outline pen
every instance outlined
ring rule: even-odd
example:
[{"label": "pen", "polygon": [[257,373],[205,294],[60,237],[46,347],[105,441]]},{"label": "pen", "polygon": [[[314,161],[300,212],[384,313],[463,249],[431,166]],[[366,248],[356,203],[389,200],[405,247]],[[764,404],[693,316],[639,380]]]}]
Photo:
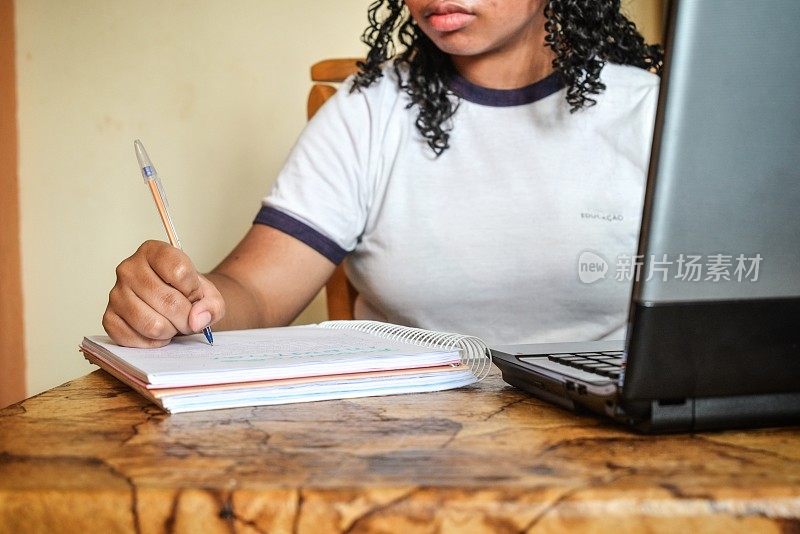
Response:
[{"label": "pen", "polygon": [[[134,143],[135,150],[140,169],[145,182],[150,189],[161,219],[165,227],[170,244],[178,249],[182,249],[181,243],[178,237],[172,217],[169,210],[169,206],[164,189],[155,168],[152,163],[140,140],[136,139]],[[203,328],[204,335],[209,344],[213,345],[213,336],[210,327]]]}]

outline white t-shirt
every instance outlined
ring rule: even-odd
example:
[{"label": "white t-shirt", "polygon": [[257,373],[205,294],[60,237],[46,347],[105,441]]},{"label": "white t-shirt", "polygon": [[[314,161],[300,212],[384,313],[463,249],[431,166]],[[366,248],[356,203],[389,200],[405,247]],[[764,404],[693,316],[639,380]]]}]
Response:
[{"label": "white t-shirt", "polygon": [[[349,81],[324,105],[303,131],[255,222],[270,225],[300,239],[336,263],[346,257],[346,273],[359,294],[355,317],[480,336],[490,344],[586,340],[623,336],[631,281],[617,281],[613,272],[618,255],[635,255],[658,90],[658,77],[640,68],[607,64],[600,77],[607,87],[594,106],[570,114],[562,81],[554,74],[526,88],[511,90],[485,89],[458,77],[450,87],[462,100],[454,116],[449,148],[437,159],[415,126],[418,107],[407,108],[409,97],[399,89],[391,67],[373,86],[351,93]],[[604,259],[609,267],[605,277],[591,283],[579,278],[578,261],[588,251]]]}]

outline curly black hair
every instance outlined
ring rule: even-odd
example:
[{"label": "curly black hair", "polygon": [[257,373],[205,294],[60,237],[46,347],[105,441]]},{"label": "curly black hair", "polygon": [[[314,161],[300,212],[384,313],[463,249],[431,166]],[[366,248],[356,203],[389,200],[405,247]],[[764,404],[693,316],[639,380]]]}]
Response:
[{"label": "curly black hair", "polygon": [[[382,65],[392,59],[400,89],[406,92],[411,100],[407,107],[418,106],[416,126],[436,155],[441,155],[449,146],[449,133],[452,128],[451,119],[458,108],[459,100],[448,87],[448,81],[456,73],[450,59],[419,28],[401,0],[374,0],[368,9],[368,26],[360,39],[370,47],[366,59],[358,64],[359,70],[355,77],[351,92],[369,86],[382,76]],[[663,64],[663,51],[660,45],[647,44],[633,22],[620,12],[620,0],[549,0],[544,8],[546,37],[545,42],[555,55],[552,65],[567,86],[566,98],[572,112],[594,105],[596,101],[593,97],[606,89],[599,75],[606,62],[636,66],[660,75]]]}]

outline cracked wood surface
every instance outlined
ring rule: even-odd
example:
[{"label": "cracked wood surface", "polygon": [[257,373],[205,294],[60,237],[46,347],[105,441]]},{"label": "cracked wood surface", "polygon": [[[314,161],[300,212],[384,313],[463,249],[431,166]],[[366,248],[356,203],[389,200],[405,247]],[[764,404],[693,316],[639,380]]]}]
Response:
[{"label": "cracked wood surface", "polygon": [[97,371],[0,411],[0,532],[453,532],[559,532],[565,530],[670,532],[683,531],[800,532],[800,431],[798,427],[651,437],[638,435],[589,417],[577,416],[539,401],[503,384],[496,373],[480,384],[454,391],[181,414],[168,416],[103,371]]}]

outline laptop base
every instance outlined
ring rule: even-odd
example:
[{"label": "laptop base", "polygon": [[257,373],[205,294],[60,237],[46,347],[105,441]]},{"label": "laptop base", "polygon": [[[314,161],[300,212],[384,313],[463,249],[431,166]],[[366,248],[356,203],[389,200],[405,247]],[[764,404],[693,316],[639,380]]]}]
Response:
[{"label": "laptop base", "polygon": [[[505,382],[536,397],[565,409],[579,413],[595,413],[643,433],[669,433],[788,425],[800,422],[800,393],[781,393],[701,398],[628,401],[622,399],[620,388],[610,390],[565,377],[558,377],[544,368],[537,368],[536,364],[519,360],[520,353],[510,354],[508,346],[501,350],[492,349],[494,363],[499,367]],[[534,352],[529,356],[541,356],[543,352]]]}]

